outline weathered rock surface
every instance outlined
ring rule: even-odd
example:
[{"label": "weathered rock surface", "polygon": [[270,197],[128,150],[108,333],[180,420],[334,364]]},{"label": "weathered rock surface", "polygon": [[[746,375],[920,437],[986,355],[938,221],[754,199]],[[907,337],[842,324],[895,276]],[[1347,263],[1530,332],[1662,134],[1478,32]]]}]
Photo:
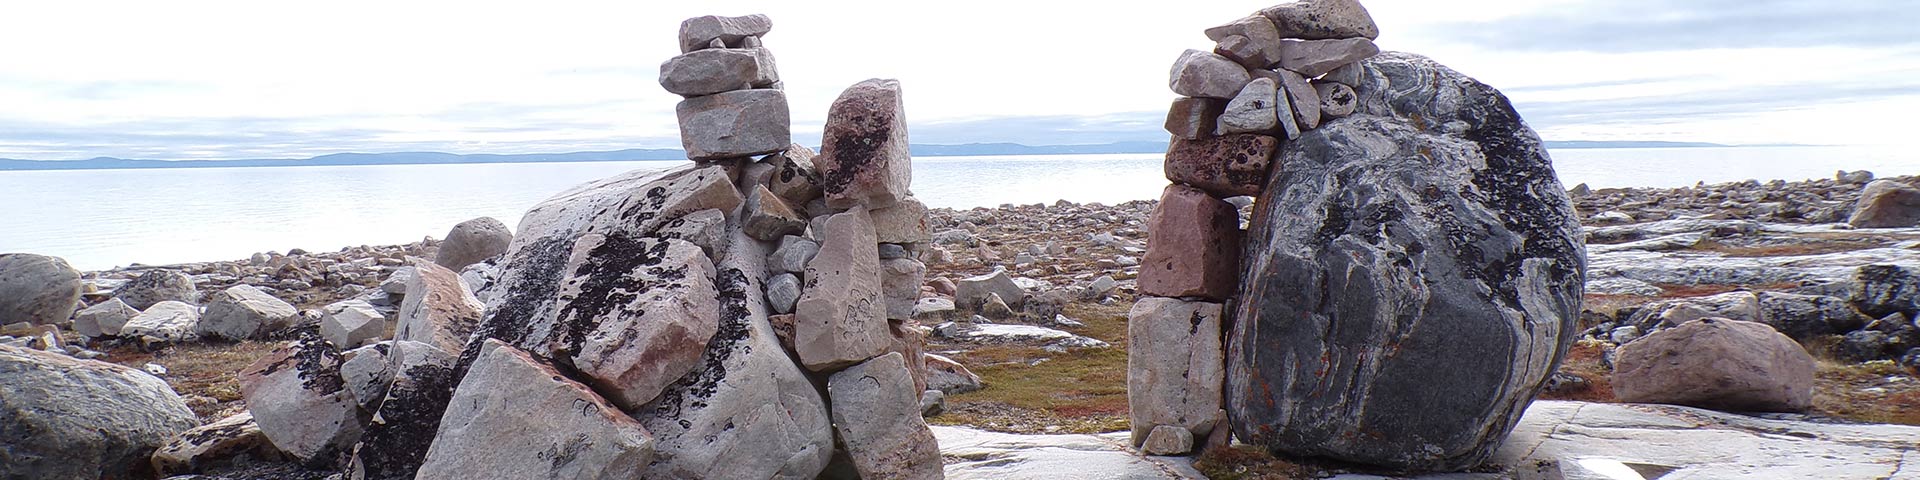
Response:
[{"label": "weathered rock surface", "polygon": [[955,302],[966,308],[977,308],[986,301],[989,295],[996,295],[1012,305],[1018,305],[1026,295],[1025,290],[1019,286],[1005,270],[996,270],[987,274],[962,279],[955,281],[956,287]]},{"label": "weathered rock surface", "polygon": [[779,79],[776,66],[771,62],[772,55],[766,48],[721,48],[699,50],[676,56],[660,65],[659,84],[671,93],[688,97],[694,97],[755,88],[771,88]]},{"label": "weathered rock surface", "polygon": [[1278,169],[1254,213],[1247,252],[1264,252],[1245,263],[1227,356],[1226,397],[1235,429],[1248,442],[1297,455],[1322,456],[1401,469],[1450,471],[1487,459],[1558,363],[1575,332],[1586,260],[1577,218],[1540,141],[1498,91],[1422,57],[1390,53],[1370,58],[1359,114],[1320,126],[1287,145],[1274,168]]},{"label": "weathered rock surface", "polygon": [[1119,480],[1202,479],[1207,478],[1191,466],[1191,460],[1185,457],[1163,457],[1141,456],[1128,443],[1127,433],[1121,432],[1097,435],[1024,435],[990,432],[960,427],[934,426],[933,431],[946,457],[954,460],[946,468],[947,478],[953,480],[1098,480],[1112,479]]},{"label": "weathered rock surface", "polygon": [[1799,345],[1767,325],[1721,318],[1708,318],[1694,321],[1649,335],[1622,346],[1616,359],[1613,386],[1617,397],[1626,402],[1675,404],[1731,411],[1803,411],[1811,405],[1815,365],[1813,358]]},{"label": "weathered rock surface", "polygon": [[418,478],[547,478],[626,479],[642,476],[653,457],[653,439],[645,428],[584,385],[570,380],[550,366],[504,343],[489,341],[448,404],[437,433],[418,472]]},{"label": "weathered rock surface", "polygon": [[940,450],[935,438],[919,415],[919,390],[915,390],[911,375],[900,353],[888,353],[833,374],[828,383],[828,395],[832,400],[832,417],[837,436],[851,460],[855,470],[863,478],[912,479],[936,479],[944,477]]},{"label": "weathered rock surface", "polygon": [[726,250],[728,238],[726,231],[726,214],[718,209],[708,209],[685,214],[661,226],[652,233],[652,237],[663,239],[683,240],[698,245],[709,258]]},{"label": "weathered rock surface", "polygon": [[1303,0],[1278,5],[1262,10],[1261,14],[1273,21],[1280,37],[1308,39],[1337,39],[1357,37],[1378,39],[1379,31],[1370,14],[1357,0]]},{"label": "weathered rock surface", "polygon": [[820,246],[818,242],[797,236],[786,236],[781,239],[778,246],[769,257],[766,263],[766,267],[771,274],[790,273],[800,274],[804,272],[807,264],[818,254]]},{"label": "weathered rock surface", "polygon": [[1379,53],[1378,47],[1371,41],[1365,38],[1347,38],[1328,40],[1283,40],[1278,47],[1279,54],[1278,65],[1283,68],[1309,78],[1321,76],[1346,65],[1354,63]]},{"label": "weathered rock surface", "polygon": [[379,341],[385,332],[386,321],[384,316],[369,303],[355,300],[332,304],[327,307],[327,312],[322,318],[319,325],[321,336],[341,349],[353,349]]},{"label": "weathered rock surface", "polygon": [[1210,98],[1225,100],[1233,99],[1252,78],[1245,67],[1221,55],[1197,50],[1186,50],[1174,64],[1170,73],[1169,87],[1176,93],[1183,96]]},{"label": "weathered rock surface", "polygon": [[165,381],[134,369],[92,360],[80,360],[54,353],[0,345],[0,478],[17,479],[97,478],[144,478],[150,469],[149,456],[169,438],[198,424],[195,415]]},{"label": "weathered rock surface", "polygon": [[126,322],[140,314],[139,310],[134,309],[115,297],[81,310],[75,316],[73,328],[76,332],[89,337],[118,336]]},{"label": "weathered rock surface", "polygon": [[1920,188],[1890,180],[1877,180],[1867,185],[1863,190],[1854,211],[1848,223],[1858,228],[1889,228],[1912,227],[1920,224]]},{"label": "weathered rock surface", "polygon": [[922,244],[931,242],[931,232],[927,222],[928,207],[915,197],[907,196],[888,207],[870,210],[876,233],[876,239],[879,243],[898,244]]},{"label": "weathered rock surface", "polygon": [[1279,62],[1280,58],[1279,48],[1282,38],[1272,21],[1261,15],[1255,14],[1228,24],[1208,29],[1204,32],[1209,39],[1219,42],[1216,53],[1233,60],[1250,69],[1259,69],[1268,68]]},{"label": "weathered rock surface", "polygon": [[158,303],[166,301],[177,301],[196,305],[200,297],[191,277],[184,273],[172,270],[156,269],[145,273],[117,289],[115,296],[134,308],[144,310]]},{"label": "weathered rock surface", "polygon": [[1351,115],[1357,107],[1357,93],[1350,87],[1343,84],[1331,82],[1314,82],[1313,86],[1318,94],[1323,117],[1326,121]]},{"label": "weathered rock surface", "polygon": [[121,330],[123,336],[138,338],[142,336],[149,336],[172,342],[182,341],[193,338],[201,313],[199,307],[178,301],[164,301],[152,305],[140,314],[128,320]]},{"label": "weathered rock surface", "polygon": [[834,215],[828,219],[820,251],[808,264],[804,277],[805,287],[795,310],[797,353],[804,366],[816,372],[829,372],[867,360],[885,351],[890,340],[887,329],[886,310],[882,294],[878,253],[870,219],[864,208],[857,207],[845,213]]},{"label": "weathered rock surface", "polygon": [[242,340],[291,327],[300,312],[292,305],[249,285],[237,285],[210,295],[204,311],[195,326],[195,332],[204,337],[215,337],[231,340]]},{"label": "weathered rock surface", "polygon": [[1163,456],[1185,454],[1192,451],[1194,446],[1194,437],[1190,430],[1177,426],[1162,425],[1154,428],[1141,445],[1141,451],[1147,455],[1158,455]]},{"label": "weathered rock surface", "polygon": [[1224,110],[1225,102],[1218,99],[1183,97],[1174,101],[1164,125],[1166,130],[1179,139],[1195,140],[1211,136],[1218,126],[1218,119]]},{"label": "weathered rock surface", "polygon": [[321,338],[315,330],[301,332],[298,340],[290,342],[261,358],[240,373],[239,381],[243,398],[261,430],[277,449],[309,464],[332,465],[336,458],[360,439],[367,418],[340,374],[341,352]]},{"label": "weathered rock surface", "polygon": [[682,22],[679,32],[679,42],[682,54],[708,48],[714,40],[718,40],[729,47],[741,47],[747,37],[763,37],[771,31],[772,25],[771,19],[765,15],[757,14],[737,17],[713,16],[704,16],[691,18]]},{"label": "weathered rock surface", "polygon": [[752,89],[732,91],[685,99],[676,108],[684,149],[691,160],[716,160],[751,156],[779,152],[791,144],[790,113],[787,99],[784,91],[769,89]]},{"label": "weathered rock surface", "polygon": [[880,268],[882,297],[885,305],[885,317],[891,320],[912,320],[915,306],[919,299],[927,268],[922,262],[907,258],[883,260]]},{"label": "weathered rock surface", "polygon": [[791,205],[803,205],[820,197],[819,177],[814,165],[817,154],[807,147],[797,144],[792,144],[784,151],[770,156],[762,160],[774,166],[776,170],[768,185],[771,190]]},{"label": "weathered rock surface", "polygon": [[566,328],[542,350],[562,359],[591,379],[591,383],[614,404],[631,410],[653,399],[670,384],[694,370],[719,326],[719,311],[714,284],[715,270],[710,260],[693,244],[681,241],[588,234],[576,242],[564,272],[569,272],[560,289],[555,323]]},{"label": "weathered rock surface", "polygon": [[[1186,441],[1191,446],[1193,438],[1204,438],[1217,427],[1215,415],[1222,407],[1223,369],[1222,304],[1142,296],[1128,314],[1128,394],[1133,445],[1141,446],[1156,427],[1171,426],[1191,431]],[[1182,451],[1154,453],[1160,455],[1186,453]]]},{"label": "weathered rock surface", "polygon": [[755,185],[746,198],[746,219],[743,227],[749,237],[763,241],[775,241],[785,236],[802,234],[808,226],[808,220],[763,185]]},{"label": "weathered rock surface", "polygon": [[[436,438],[439,424],[454,392],[454,370],[456,357],[432,345],[410,341],[393,341],[386,357],[388,364],[382,398],[370,411],[374,412],[360,442],[354,447],[348,468],[349,478],[356,480],[373,479],[413,479],[423,462],[429,446]],[[343,364],[343,377],[349,371]],[[347,377],[351,389],[353,378]]]},{"label": "weathered rock surface", "polygon": [[927,388],[941,391],[947,395],[976,391],[984,387],[982,379],[965,366],[950,358],[935,354],[927,353],[925,357],[927,373]]},{"label": "weathered rock surface", "polygon": [[80,274],[59,257],[15,253],[17,254],[0,254],[0,325],[24,322],[38,325],[60,323],[71,317],[78,306],[82,288]]},{"label": "weathered rock surface", "polygon": [[1206,138],[1197,140],[1174,139],[1167,153],[1164,171],[1169,180],[1204,190],[1216,196],[1227,197],[1259,194],[1263,189],[1266,175],[1280,142],[1277,138],[1264,135],[1240,134]]},{"label": "weathered rock surface", "polygon": [[1911,318],[1920,318],[1920,271],[1898,264],[1875,264],[1858,267],[1851,277],[1853,288],[1849,299],[1864,313],[1876,318],[1900,312]]},{"label": "weathered rock surface", "polygon": [[1139,289],[1143,294],[1164,297],[1199,297],[1219,301],[1232,296],[1238,283],[1241,248],[1244,241],[1239,225],[1238,209],[1195,188],[1174,184],[1166,188],[1149,222],[1149,247],[1142,264],[1138,280]]},{"label": "weathered rock surface", "polygon": [[767,281],[766,293],[770,311],[775,314],[792,314],[802,292],[802,286],[798,276],[792,273],[783,273],[774,276]]},{"label": "weathered rock surface", "polygon": [[[343,352],[340,373],[344,384],[363,410],[372,411],[377,409],[386,396],[386,391],[392,382],[394,361],[392,357],[395,342],[383,341]],[[417,342],[406,342],[417,345],[424,345]]]},{"label": "weathered rock surface", "polygon": [[1225,109],[1218,117],[1218,125],[1214,133],[1221,135],[1249,133],[1260,134],[1274,134],[1282,131],[1279,119],[1280,108],[1286,105],[1278,102],[1279,85],[1276,80],[1269,78],[1256,78],[1248,83],[1227,105]]},{"label": "weathered rock surface", "polygon": [[842,208],[864,205],[871,209],[888,207],[910,194],[912,166],[908,148],[909,138],[903,101],[899,81],[871,78],[847,88],[830,107],[823,135],[821,153],[815,160],[820,186],[829,207]]},{"label": "weathered rock surface", "polygon": [[150,461],[154,471],[163,476],[195,473],[212,466],[228,463],[243,455],[262,457],[271,455],[270,445],[250,413],[243,412],[206,425],[193,428],[175,436],[152,455]]},{"label": "weathered rock surface", "polygon": [[1798,341],[1808,340],[1821,336],[1841,333],[1853,330],[1866,323],[1867,319],[1851,307],[1845,299],[1835,297],[1774,292],[1759,292],[1756,297],[1762,322]]},{"label": "weathered rock surface", "polygon": [[400,308],[394,335],[395,340],[416,341],[430,344],[444,351],[452,352],[462,350],[479,323],[484,307],[454,272],[431,262],[416,258],[410,260],[416,271],[407,284],[407,292]]},{"label": "weathered rock surface", "polygon": [[1286,95],[1299,129],[1303,131],[1318,128],[1322,121],[1318,91],[1311,84],[1306,78],[1299,74],[1284,69],[1275,71],[1280,80],[1283,95]]},{"label": "weathered rock surface", "polygon": [[504,223],[491,217],[480,217],[457,224],[450,230],[445,239],[440,242],[434,262],[450,270],[457,272],[472,264],[481,262],[499,255],[505,252],[512,239],[512,233]]}]

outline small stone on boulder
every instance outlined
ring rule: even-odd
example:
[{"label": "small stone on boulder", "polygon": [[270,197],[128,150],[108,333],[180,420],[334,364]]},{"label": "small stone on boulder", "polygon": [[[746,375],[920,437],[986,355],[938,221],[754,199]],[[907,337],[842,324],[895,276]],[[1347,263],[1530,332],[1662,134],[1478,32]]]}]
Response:
[{"label": "small stone on boulder", "polygon": [[1167,187],[1149,219],[1149,246],[1139,274],[1139,287],[1142,294],[1173,298],[1198,297],[1221,302],[1232,295],[1238,282],[1240,257],[1243,235],[1239,227],[1239,209],[1196,188],[1175,184]]},{"label": "small stone on boulder", "polygon": [[1154,428],[1144,441],[1142,447],[1142,452],[1148,455],[1162,456],[1183,455],[1193,451],[1194,437],[1191,431],[1179,426],[1162,425]]},{"label": "small stone on boulder", "polygon": [[691,160],[716,160],[744,157],[781,151],[791,144],[791,139],[788,101],[784,92],[770,89],[753,89],[733,91],[686,99],[680,102],[676,109],[684,149]]},{"label": "small stone on boulder", "polygon": [[1272,136],[1249,134],[1238,134],[1194,140],[1174,139],[1166,155],[1165,174],[1169,180],[1204,190],[1216,196],[1225,197],[1259,194],[1263,189],[1269,167],[1281,140]]},{"label": "small stone on boulder", "polygon": [[869,79],[847,88],[831,105],[824,130],[820,155],[815,160],[827,207],[846,208],[861,205],[874,209],[887,207],[910,195],[912,167],[908,147],[909,137],[900,84],[897,80]]},{"label": "small stone on boulder", "polygon": [[1221,55],[1192,49],[1185,51],[1172,67],[1169,85],[1174,92],[1183,96],[1229,100],[1235,97],[1252,78],[1245,67]]},{"label": "small stone on boulder", "polygon": [[1248,83],[1219,116],[1216,134],[1223,135],[1248,133],[1263,134],[1274,134],[1282,131],[1278,115],[1283,104],[1278,102],[1279,83],[1273,79],[1267,78],[1257,78]]}]

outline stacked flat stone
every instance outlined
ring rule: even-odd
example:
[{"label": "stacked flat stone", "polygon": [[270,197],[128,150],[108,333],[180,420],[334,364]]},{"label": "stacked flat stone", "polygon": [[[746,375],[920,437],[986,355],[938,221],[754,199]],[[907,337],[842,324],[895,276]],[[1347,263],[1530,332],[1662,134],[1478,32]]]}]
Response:
[{"label": "stacked flat stone", "polygon": [[679,34],[681,54],[661,64],[659,83],[669,92],[686,97],[676,108],[684,148],[689,158],[698,161],[727,160],[779,152],[790,145],[789,108],[771,52],[762,45],[762,38],[772,30],[772,21],[765,14],[740,17],[703,16],[682,22]]},{"label": "stacked flat stone", "polygon": [[1283,145],[1326,121],[1347,116],[1355,111],[1360,61],[1379,53],[1371,40],[1379,34],[1365,8],[1350,0],[1312,0],[1273,7],[1204,32],[1218,44],[1213,52],[1187,50],[1171,69],[1170,88],[1183,97],[1173,103],[1164,126],[1174,135],[1165,160],[1165,174],[1170,181],[1150,219],[1148,248],[1138,280],[1142,296],[1129,315],[1129,390],[1134,443],[1156,454],[1185,454],[1196,450],[1200,441],[1225,442],[1223,309],[1238,289],[1245,232],[1241,231],[1238,210],[1225,198],[1260,195],[1267,184],[1274,157]]}]

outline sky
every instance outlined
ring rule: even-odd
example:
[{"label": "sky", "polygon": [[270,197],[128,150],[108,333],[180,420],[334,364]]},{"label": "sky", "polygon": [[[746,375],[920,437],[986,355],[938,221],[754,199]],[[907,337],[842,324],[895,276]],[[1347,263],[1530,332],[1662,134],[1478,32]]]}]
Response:
[{"label": "sky", "polygon": [[[660,63],[677,54],[677,25],[688,16],[766,13],[775,23],[764,44],[774,51],[790,100],[796,142],[817,144],[828,106],[844,87],[868,78],[901,79],[913,143],[1083,144],[1162,139],[1169,64],[1184,50],[1212,48],[1202,31],[1272,5],[1262,1],[1157,2],[992,0],[960,2],[734,0],[725,2],[563,1],[105,2],[0,2],[0,158],[64,160],[104,156],[164,159],[301,158],[339,152],[541,153],[679,147],[674,96],[656,83]],[[1751,0],[1365,0],[1381,29],[1381,48],[1423,54],[1505,91],[1534,128],[1549,140],[1699,141],[1734,144],[1886,145],[1908,139],[1920,100],[1920,10],[1911,1]]]}]

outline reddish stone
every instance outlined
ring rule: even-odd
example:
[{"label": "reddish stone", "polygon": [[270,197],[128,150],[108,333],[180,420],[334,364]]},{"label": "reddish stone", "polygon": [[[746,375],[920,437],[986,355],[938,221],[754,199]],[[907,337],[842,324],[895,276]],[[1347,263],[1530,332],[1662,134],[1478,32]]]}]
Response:
[{"label": "reddish stone", "polygon": [[1138,279],[1141,294],[1171,298],[1196,297],[1219,301],[1231,296],[1237,285],[1239,261],[1244,235],[1238,228],[1238,212],[1232,205],[1195,188],[1176,184],[1168,187],[1150,218],[1148,248]]},{"label": "reddish stone", "polygon": [[1206,137],[1213,131],[1218,118],[1224,109],[1225,102],[1216,99],[1184,97],[1174,101],[1166,119],[1165,128],[1174,135],[1183,139],[1194,140]]},{"label": "reddish stone", "polygon": [[858,83],[845,90],[831,106],[824,129],[822,149],[815,162],[827,206],[840,209],[861,205],[874,209],[890,206],[909,194],[912,168],[908,150],[908,135],[899,83],[894,80],[873,79]]},{"label": "reddish stone", "polygon": [[1238,134],[1195,140],[1174,138],[1167,154],[1165,165],[1165,175],[1170,181],[1195,187],[1220,197],[1257,196],[1266,185],[1267,171],[1280,142],[1276,137],[1253,134]]}]

